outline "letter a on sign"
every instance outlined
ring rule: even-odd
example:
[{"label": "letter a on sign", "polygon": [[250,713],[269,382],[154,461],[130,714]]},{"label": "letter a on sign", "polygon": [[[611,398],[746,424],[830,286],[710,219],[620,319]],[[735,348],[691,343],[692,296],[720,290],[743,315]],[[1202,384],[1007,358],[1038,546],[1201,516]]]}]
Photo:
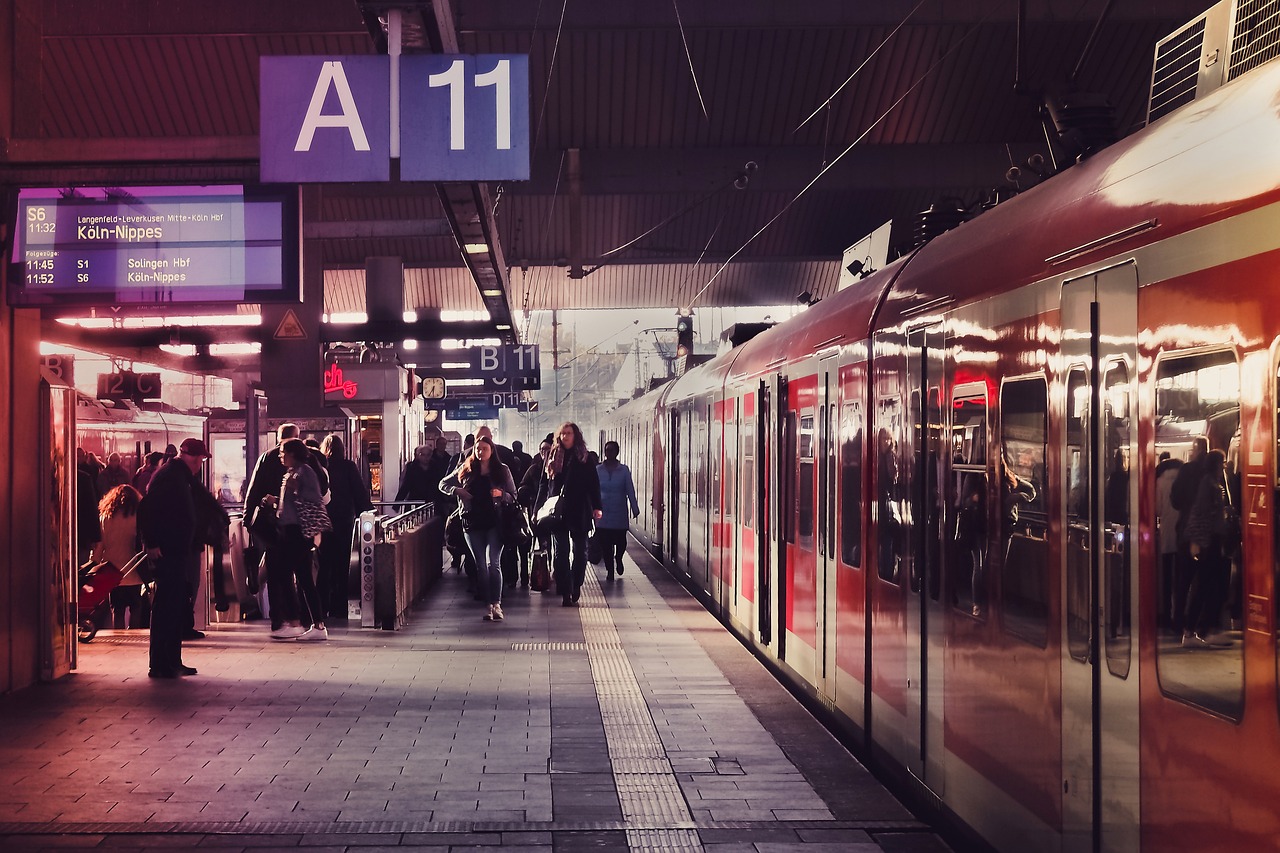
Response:
[{"label": "letter a on sign", "polygon": [[298,318],[293,309],[287,309],[285,314],[277,328],[274,334],[274,338],[278,340],[289,339],[306,339],[307,335],[305,330]]},{"label": "letter a on sign", "polygon": [[[352,147],[355,151],[370,151],[370,145],[341,62],[337,61],[325,61],[317,78],[305,118],[294,146],[294,152],[309,151],[317,128],[322,127],[345,128],[350,136]],[[341,113],[336,115],[324,115],[323,110],[326,96],[331,87],[336,92],[341,108]]]}]

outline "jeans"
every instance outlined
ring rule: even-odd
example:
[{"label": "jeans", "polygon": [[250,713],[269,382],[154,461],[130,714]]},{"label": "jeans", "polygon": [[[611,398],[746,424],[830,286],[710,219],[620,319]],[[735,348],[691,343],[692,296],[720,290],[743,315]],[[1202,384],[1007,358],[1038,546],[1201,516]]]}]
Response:
[{"label": "jeans", "polygon": [[587,531],[571,531],[562,525],[554,531],[553,570],[557,593],[564,596],[578,597],[585,578]]},{"label": "jeans", "polygon": [[325,612],[319,598],[313,573],[313,539],[303,536],[301,527],[297,525],[289,525],[281,528],[281,542],[282,560],[291,574],[290,586],[296,588],[297,614],[295,618],[307,627],[325,622]]},{"label": "jeans", "polygon": [[503,548],[500,529],[496,526],[488,529],[466,529],[466,538],[475,562],[477,575],[476,585],[478,594],[484,596],[489,604],[499,604],[501,599],[503,580],[500,564],[500,559]]},{"label": "jeans", "polygon": [[182,664],[181,653],[182,635],[185,622],[190,606],[187,594],[187,577],[192,563],[198,563],[198,554],[190,553],[173,556],[162,555],[155,560],[155,575],[150,636],[150,669],[162,672],[171,671]]}]

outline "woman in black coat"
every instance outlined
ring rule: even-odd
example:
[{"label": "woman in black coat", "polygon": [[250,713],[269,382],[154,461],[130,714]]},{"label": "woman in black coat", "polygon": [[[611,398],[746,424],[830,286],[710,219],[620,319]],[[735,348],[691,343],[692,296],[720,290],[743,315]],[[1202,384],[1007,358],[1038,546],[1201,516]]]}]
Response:
[{"label": "woman in black coat", "polygon": [[600,519],[602,514],[599,481],[595,465],[588,461],[586,447],[579,426],[570,422],[561,427],[546,463],[545,474],[548,481],[547,495],[559,497],[560,520],[553,528],[553,564],[557,591],[562,597],[562,606],[577,606],[585,576],[586,543],[594,521]]},{"label": "woman in black coat", "polygon": [[330,500],[326,507],[333,529],[323,533],[318,552],[318,567],[317,590],[321,607],[331,617],[348,618],[348,577],[354,523],[358,514],[373,508],[368,488],[355,462],[347,458],[344,442],[339,434],[329,434],[322,443],[322,450],[328,462]]}]

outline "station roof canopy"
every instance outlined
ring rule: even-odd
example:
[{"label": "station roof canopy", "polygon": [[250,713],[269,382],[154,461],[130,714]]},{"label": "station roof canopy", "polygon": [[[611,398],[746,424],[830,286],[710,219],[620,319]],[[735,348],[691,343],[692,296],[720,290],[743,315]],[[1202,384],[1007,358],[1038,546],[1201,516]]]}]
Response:
[{"label": "station roof canopy", "polygon": [[1114,3],[1109,0],[886,0],[872,3],[841,0],[605,0],[479,0],[393,3],[332,0],[286,3],[258,0],[11,0],[0,34],[13,59],[0,92],[0,181],[14,185],[252,182],[258,180],[259,56],[375,54],[387,50],[382,20],[393,4],[404,12],[406,52],[529,53],[532,178],[526,182],[438,186],[430,183],[326,184],[313,188],[303,235],[322,244],[327,311],[360,311],[364,303],[364,262],[368,256],[399,256],[406,266],[406,308],[480,309],[482,300],[455,233],[457,214],[492,218],[501,248],[491,260],[503,283],[510,316],[535,309],[772,304],[792,302],[802,290],[821,296],[835,289],[843,248],[892,219],[895,245],[909,244],[913,215],[946,198],[970,207],[1006,181],[1008,166],[1047,150],[1041,95],[1076,88],[1109,96],[1120,135],[1143,125],[1155,42],[1205,9],[1208,0]]}]

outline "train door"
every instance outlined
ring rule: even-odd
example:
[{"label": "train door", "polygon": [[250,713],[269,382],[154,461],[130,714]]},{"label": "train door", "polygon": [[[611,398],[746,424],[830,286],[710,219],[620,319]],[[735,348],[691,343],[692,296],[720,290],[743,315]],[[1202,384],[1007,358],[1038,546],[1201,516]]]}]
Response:
[{"label": "train door", "polygon": [[907,439],[911,444],[903,456],[911,461],[905,472],[909,511],[904,573],[908,583],[906,623],[908,676],[906,741],[913,746],[907,752],[907,768],[937,794],[943,793],[942,728],[944,612],[941,589],[944,517],[942,499],[944,451],[941,397],[943,381],[943,335],[937,325],[908,332],[907,402],[909,407]]},{"label": "train door", "polygon": [[779,530],[778,488],[779,484],[779,411],[782,407],[779,401],[785,398],[785,380],[775,376],[760,382],[757,397],[755,430],[756,491],[754,497],[756,520],[755,598],[758,637],[762,646],[771,646],[774,640],[773,619],[776,612],[773,578],[785,552]]},{"label": "train door", "polygon": [[667,484],[669,492],[669,496],[666,509],[667,517],[670,523],[667,538],[667,552],[674,567],[678,564],[682,539],[680,532],[681,516],[680,512],[681,506],[680,494],[682,474],[681,465],[681,416],[678,409],[673,408],[670,413],[670,441],[668,452],[670,477]]},{"label": "train door", "polygon": [[1129,465],[1137,459],[1136,402],[1137,269],[1129,264],[1065,283],[1062,295],[1065,437],[1062,468],[1065,546],[1061,588],[1064,604],[1062,656],[1064,794],[1064,851],[1129,851],[1138,848],[1140,819],[1138,792],[1139,729],[1138,674],[1132,641],[1137,625],[1137,574],[1130,522],[1137,514],[1137,478],[1128,476]]},{"label": "train door", "polygon": [[815,520],[818,643],[817,682],[821,695],[834,702],[836,692],[837,670],[837,626],[836,619],[838,551],[835,529],[836,486],[837,480],[835,465],[838,436],[836,430],[838,407],[838,350],[834,349],[819,362],[817,412],[817,444],[815,461],[817,482],[817,516]]}]

